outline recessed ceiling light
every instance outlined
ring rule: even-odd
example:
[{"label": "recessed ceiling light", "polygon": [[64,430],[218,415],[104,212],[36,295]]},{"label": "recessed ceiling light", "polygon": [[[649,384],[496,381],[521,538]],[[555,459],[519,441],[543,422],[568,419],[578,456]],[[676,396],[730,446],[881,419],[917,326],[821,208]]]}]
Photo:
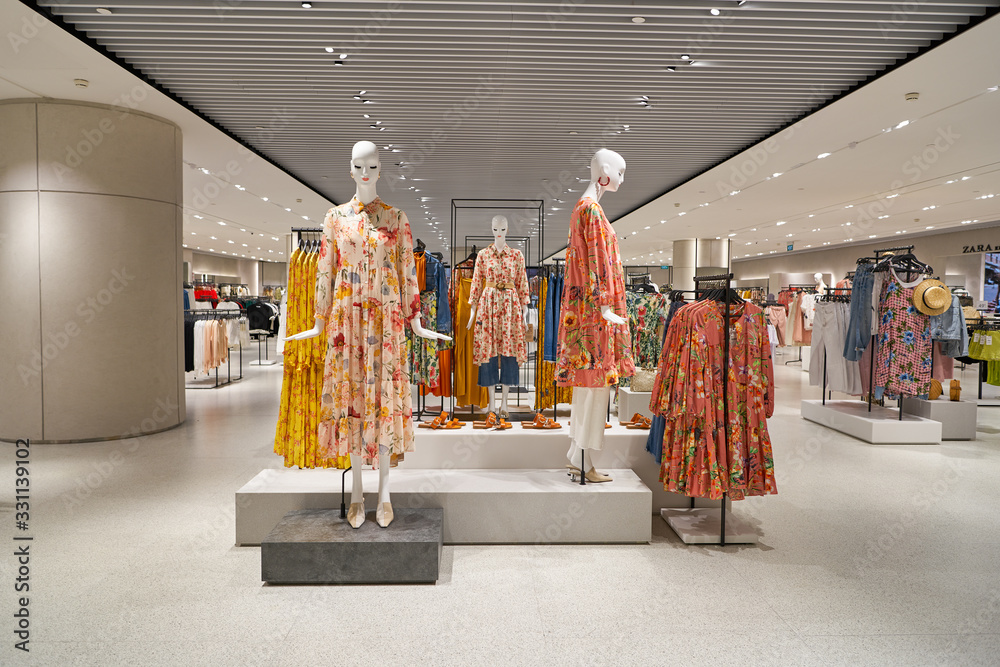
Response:
[{"label": "recessed ceiling light", "polygon": [[217,240],[217,237],[211,236],[211,240]]},{"label": "recessed ceiling light", "polygon": [[895,129],[900,129],[908,125],[911,122],[908,120],[903,120],[895,126]]},{"label": "recessed ceiling light", "polygon": [[844,207],[846,209],[853,208],[853,205],[848,205]]},{"label": "recessed ceiling light", "polygon": [[776,178],[780,177],[783,173],[781,172],[776,172],[772,174],[772,178]]},{"label": "recessed ceiling light", "polygon": [[196,214],[193,216],[197,219],[203,219],[203,216]]},{"label": "recessed ceiling light", "polygon": [[733,237],[736,236],[736,233],[732,233],[728,234],[729,237]]},{"label": "recessed ceiling light", "polygon": [[690,55],[686,54],[683,54],[680,56],[682,60],[686,60],[684,61],[690,60]]},{"label": "recessed ceiling light", "polygon": [[349,54],[345,53],[341,53],[340,55],[340,59],[343,60],[347,58]]},{"label": "recessed ceiling light", "polygon": [[785,222],[787,221],[778,221],[776,224],[776,226],[781,226],[787,223]]},{"label": "recessed ceiling light", "polygon": [[719,16],[720,14],[720,10],[716,8],[712,8],[711,10],[710,8],[710,14],[713,16]]},{"label": "recessed ceiling light", "polygon": [[332,47],[325,47],[325,51],[328,53],[332,53],[334,52],[334,48]]},{"label": "recessed ceiling light", "polygon": [[676,67],[672,66],[668,66],[664,69],[669,72],[674,72],[676,71]]},{"label": "recessed ceiling light", "polygon": [[307,1],[303,1],[305,2],[301,2],[301,7],[307,9],[312,8],[312,3]]},{"label": "recessed ceiling light", "polygon": [[230,244],[235,244],[235,242],[231,240],[226,241]]},{"label": "recessed ceiling light", "polygon": [[286,212],[291,212],[291,209],[287,207],[285,208]]},{"label": "recessed ceiling light", "polygon": [[226,226],[226,223],[222,221],[218,221],[218,224],[222,226]]},{"label": "recessed ceiling light", "polygon": [[107,16],[112,15],[113,13],[111,9],[102,7],[99,7],[95,9],[96,13]]},{"label": "recessed ceiling light", "polygon": [[824,152],[826,153],[822,153],[817,156],[817,159],[823,159],[832,154],[828,152]]},{"label": "recessed ceiling light", "polygon": [[637,17],[632,17],[632,22],[637,24],[641,24],[645,22],[645,18],[640,16],[635,16]]}]

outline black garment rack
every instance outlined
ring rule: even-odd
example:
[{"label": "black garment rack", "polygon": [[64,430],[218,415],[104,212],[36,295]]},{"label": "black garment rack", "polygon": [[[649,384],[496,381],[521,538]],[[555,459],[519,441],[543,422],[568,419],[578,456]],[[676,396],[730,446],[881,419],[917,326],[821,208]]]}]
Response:
[{"label": "black garment rack", "polygon": [[[232,319],[246,316],[244,311],[226,310],[199,310],[189,309],[184,311],[185,319],[190,319],[194,320],[203,319]],[[213,389],[222,387],[243,379],[243,371],[242,342],[239,343],[239,376],[232,379],[231,370],[231,348],[227,347],[227,380],[220,383],[218,367],[215,368],[215,385],[211,387],[200,387],[192,385],[186,385],[186,388],[197,389]]]}]

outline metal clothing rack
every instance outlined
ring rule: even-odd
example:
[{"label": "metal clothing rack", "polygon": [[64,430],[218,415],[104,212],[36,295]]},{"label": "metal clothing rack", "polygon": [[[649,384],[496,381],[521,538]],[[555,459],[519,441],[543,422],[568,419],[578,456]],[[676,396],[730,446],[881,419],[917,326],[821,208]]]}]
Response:
[{"label": "metal clothing rack", "polygon": [[[980,319],[979,323],[969,326],[970,332],[983,331],[1000,331],[1000,320],[993,319],[989,320],[985,319]],[[978,382],[978,389],[977,396],[978,400],[983,400],[983,382],[982,377],[983,375],[982,364],[989,362],[986,360],[977,360],[980,367],[977,372]],[[992,405],[984,405],[980,407],[1000,407]]]},{"label": "metal clothing rack", "polygon": [[[186,388],[197,389],[212,389],[219,388],[243,379],[243,368],[242,344],[240,341],[239,348],[239,377],[233,378],[231,374],[231,348],[227,347],[227,378],[225,382],[220,382],[218,365],[215,369],[215,385],[211,387],[201,387],[193,385],[186,385]],[[246,315],[242,311],[224,310],[222,311],[214,310],[197,310],[189,309],[184,311],[185,320],[189,318],[193,320],[202,319],[237,319]]]},{"label": "metal clothing rack", "polygon": [[[816,289],[815,284],[792,284],[782,287],[781,292],[788,291],[798,291],[810,293],[816,293]],[[797,363],[802,363],[802,345],[798,345],[798,355],[796,359],[784,362],[787,365]]]}]

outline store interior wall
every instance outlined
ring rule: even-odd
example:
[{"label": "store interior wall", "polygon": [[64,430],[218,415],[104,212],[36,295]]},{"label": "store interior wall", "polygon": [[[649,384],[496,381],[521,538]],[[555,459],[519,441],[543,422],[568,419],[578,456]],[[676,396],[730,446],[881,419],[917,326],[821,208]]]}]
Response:
[{"label": "store interior wall", "polygon": [[[873,255],[875,249],[913,244],[915,256],[933,267],[937,276],[953,275],[967,272],[968,282],[966,286],[974,298],[982,298],[982,252],[966,252],[981,246],[995,248],[1000,244],[1000,221],[964,230],[909,236],[894,236],[868,243],[859,243],[822,250],[775,254],[766,258],[738,260],[733,261],[733,273],[737,280],[770,278],[772,274],[802,274],[810,276],[815,272],[833,275],[834,283],[856,268],[857,258]],[[769,285],[769,290],[773,292],[782,285]],[[979,259],[962,259],[971,255]]]},{"label": "store interior wall", "polygon": [[9,354],[0,355],[0,439],[32,438],[42,441],[76,441],[105,439],[154,432],[178,425],[185,417],[183,374],[183,318],[181,312],[182,175],[181,132],[174,123],[138,112],[125,113],[105,105],[54,100],[15,100],[0,102],[0,242],[0,263],[0,305],[15,316],[16,326],[6,327]]}]

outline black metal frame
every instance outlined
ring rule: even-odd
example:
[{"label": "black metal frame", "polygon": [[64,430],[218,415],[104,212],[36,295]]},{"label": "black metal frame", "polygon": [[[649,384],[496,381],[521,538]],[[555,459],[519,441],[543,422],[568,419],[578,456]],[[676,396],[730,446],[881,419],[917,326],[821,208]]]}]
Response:
[{"label": "black metal frame", "polygon": [[[185,384],[185,388],[192,389],[214,389],[222,387],[243,379],[243,349],[241,341],[239,347],[239,376],[234,379],[231,374],[231,348],[227,347],[227,381],[220,383],[219,378],[219,370],[217,366],[215,369],[215,385],[211,387],[202,387]],[[184,311],[184,316],[186,320],[189,316],[193,319],[232,319],[246,316],[245,311],[225,310],[221,311],[215,310],[199,310],[189,309]]]}]

